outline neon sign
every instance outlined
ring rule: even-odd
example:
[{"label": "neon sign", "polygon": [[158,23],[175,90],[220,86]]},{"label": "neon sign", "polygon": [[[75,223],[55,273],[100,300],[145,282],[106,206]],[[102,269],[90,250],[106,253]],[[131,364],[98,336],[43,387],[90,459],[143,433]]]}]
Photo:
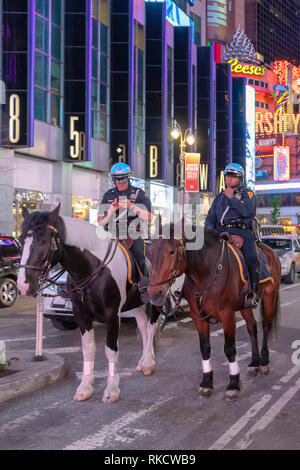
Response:
[{"label": "neon sign", "polygon": [[277,181],[288,181],[290,178],[290,160],[289,147],[275,147],[274,150],[274,180]]},{"label": "neon sign", "polygon": [[289,128],[295,134],[299,133],[300,114],[290,114],[280,113],[282,114],[263,113],[257,112],[255,115],[256,131],[255,129],[256,134],[260,134],[275,135],[289,132]]},{"label": "neon sign", "polygon": [[232,59],[227,62],[232,65],[231,66],[231,71],[232,73],[249,75],[264,76],[266,72],[266,67],[246,64],[240,64],[238,60],[239,59]]}]

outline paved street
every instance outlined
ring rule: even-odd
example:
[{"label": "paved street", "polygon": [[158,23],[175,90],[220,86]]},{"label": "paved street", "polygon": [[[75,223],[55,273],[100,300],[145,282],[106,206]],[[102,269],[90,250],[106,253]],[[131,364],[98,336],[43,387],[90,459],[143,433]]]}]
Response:
[{"label": "paved street", "polygon": [[[79,331],[60,331],[55,329],[49,320],[44,320],[44,352],[58,354],[64,358],[67,373],[64,379],[52,386],[0,405],[0,449],[64,449],[147,450],[256,449],[300,449],[299,428],[300,404],[300,365],[293,364],[300,358],[300,322],[299,314],[300,282],[290,287],[283,284],[281,290],[282,313],[277,338],[271,342],[271,371],[268,377],[247,377],[247,366],[250,354],[250,344],[247,332],[242,320],[237,316],[237,344],[243,387],[239,401],[234,403],[224,402],[223,397],[228,380],[228,364],[223,351],[224,343],[220,324],[212,328],[212,353],[215,389],[211,399],[200,399],[197,394],[202,372],[197,332],[188,318],[182,318],[179,323],[169,322],[162,334],[157,353],[157,365],[155,375],[146,378],[134,370],[141,350],[140,340],[136,338],[136,327],[133,321],[122,322],[120,340],[119,368],[121,383],[121,400],[111,406],[101,402],[107,367],[104,351],[105,325],[97,324],[95,330],[97,347],[95,393],[89,401],[80,403],[72,401],[72,397],[79,382],[82,364]],[[9,350],[35,349],[35,302],[30,299],[20,299],[14,308],[0,311],[0,339],[5,339],[9,358]]]}]

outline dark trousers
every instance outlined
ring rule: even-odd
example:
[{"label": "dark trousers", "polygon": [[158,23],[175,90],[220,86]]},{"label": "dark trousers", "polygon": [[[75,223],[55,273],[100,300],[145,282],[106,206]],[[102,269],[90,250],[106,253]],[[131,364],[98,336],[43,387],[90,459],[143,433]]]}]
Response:
[{"label": "dark trousers", "polygon": [[252,289],[256,292],[258,292],[259,286],[259,263],[256,249],[256,245],[255,240],[250,240],[246,239],[244,244],[242,248],[242,252],[244,256],[249,272]]},{"label": "dark trousers", "polygon": [[226,231],[233,235],[237,235],[241,236],[244,240],[244,244],[241,250],[243,254],[248,268],[250,279],[252,289],[256,292],[258,292],[259,286],[259,263],[256,248],[256,241],[253,232],[249,229],[244,230],[240,229],[232,228],[226,229],[218,229],[219,233]]},{"label": "dark trousers", "polygon": [[135,240],[134,241],[131,250],[143,274],[143,275],[148,276],[148,273],[146,265],[145,256],[145,244],[144,239],[140,238]]}]

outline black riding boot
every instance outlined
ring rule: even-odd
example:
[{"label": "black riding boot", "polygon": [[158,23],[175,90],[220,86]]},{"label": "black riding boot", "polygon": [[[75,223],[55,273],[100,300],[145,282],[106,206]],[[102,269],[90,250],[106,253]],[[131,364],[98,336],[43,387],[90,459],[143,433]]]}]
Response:
[{"label": "black riding boot", "polygon": [[249,266],[248,268],[250,277],[251,287],[251,292],[246,296],[245,303],[245,308],[257,308],[259,301],[259,296],[258,298],[259,290],[259,273],[258,268],[254,267],[254,268]]},{"label": "black riding boot", "polygon": [[145,243],[143,239],[135,240],[131,249],[141,271],[142,275],[138,284],[139,290],[141,295],[141,299],[144,304],[149,303],[148,289],[149,279],[149,275],[146,263],[145,256]]}]

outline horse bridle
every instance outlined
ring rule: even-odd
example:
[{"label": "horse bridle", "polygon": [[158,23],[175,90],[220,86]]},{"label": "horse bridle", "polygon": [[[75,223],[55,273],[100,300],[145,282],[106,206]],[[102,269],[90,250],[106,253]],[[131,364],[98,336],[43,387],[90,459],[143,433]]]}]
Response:
[{"label": "horse bridle", "polygon": [[184,261],[182,260],[186,258],[186,249],[184,245],[182,240],[178,239],[173,239],[179,243],[179,246],[177,252],[177,257],[176,264],[171,276],[166,280],[162,281],[158,283],[149,283],[148,287],[157,287],[168,284],[168,289],[172,286],[179,274],[179,272],[176,268],[177,262],[179,262]]},{"label": "horse bridle", "polygon": [[52,231],[51,238],[51,243],[50,243],[46,258],[42,266],[38,266],[26,264],[24,265],[20,265],[20,268],[36,270],[41,272],[38,280],[39,288],[43,285],[48,277],[50,270],[51,270],[53,257],[55,252],[58,251],[61,244],[61,240],[59,238],[57,229],[53,225],[48,225],[48,228]]},{"label": "horse bridle", "polygon": [[[50,282],[46,287],[50,285],[58,285],[63,288],[66,284],[56,282],[59,277],[65,272],[65,269],[60,270],[53,280],[48,278],[50,270],[51,270],[53,257],[55,252],[58,251],[62,243],[58,235],[57,229],[53,225],[48,225],[48,227],[52,232],[51,242],[48,251],[46,258],[42,266],[28,265],[20,265],[21,268],[27,268],[42,272],[38,280],[38,288],[36,294],[39,294],[45,288],[44,285],[46,282]],[[71,293],[76,291],[80,293],[83,301],[83,292],[95,279],[98,275],[112,260],[115,254],[118,244],[118,240],[117,238],[114,249],[111,255],[111,252],[114,239],[110,239],[109,245],[105,257],[99,264],[95,271],[85,278],[75,283],[74,287],[65,290],[64,293],[69,296]],[[48,297],[50,294],[42,294],[42,296]],[[60,294],[52,296],[55,297],[60,295]]]}]

